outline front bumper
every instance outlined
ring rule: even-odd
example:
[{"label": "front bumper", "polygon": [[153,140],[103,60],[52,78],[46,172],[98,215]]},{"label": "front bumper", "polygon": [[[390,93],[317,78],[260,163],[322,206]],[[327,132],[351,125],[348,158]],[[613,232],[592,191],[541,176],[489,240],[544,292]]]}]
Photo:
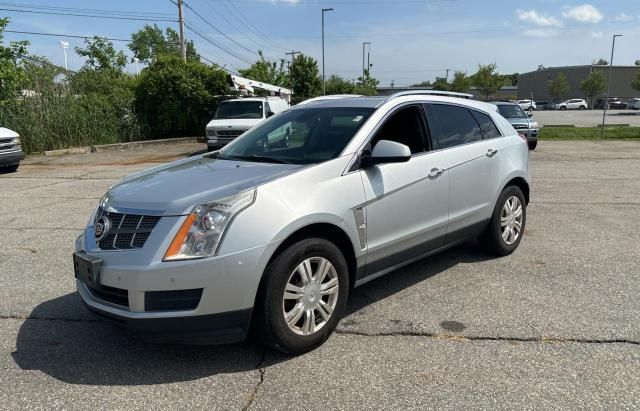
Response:
[{"label": "front bumper", "polygon": [[20,151],[16,151],[8,153],[0,153],[0,167],[9,166],[17,164],[21,161],[24,160],[25,156],[24,152]]},{"label": "front bumper", "polygon": [[[204,344],[237,342],[245,339],[249,328],[251,313],[262,274],[267,263],[269,254],[274,251],[278,244],[269,244],[229,255],[202,259],[130,265],[122,265],[128,261],[134,262],[136,257],[126,258],[127,253],[134,254],[142,250],[131,251],[91,252],[90,256],[103,258],[97,285],[91,285],[76,278],[76,286],[82,300],[91,313],[100,318],[130,330],[141,338],[158,342]],[[202,290],[193,306],[182,307],[152,305],[152,296],[162,293],[178,293],[190,290]],[[78,241],[76,245],[78,251],[82,242]],[[167,304],[167,298],[160,303]]]}]

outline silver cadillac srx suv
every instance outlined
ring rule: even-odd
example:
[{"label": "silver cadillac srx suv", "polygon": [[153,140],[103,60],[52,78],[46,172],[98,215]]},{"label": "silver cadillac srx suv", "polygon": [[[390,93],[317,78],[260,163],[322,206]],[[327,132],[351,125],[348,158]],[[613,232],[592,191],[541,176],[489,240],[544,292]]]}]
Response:
[{"label": "silver cadillac srx suv", "polygon": [[[320,98],[289,109],[266,120],[219,151],[177,161],[129,176],[108,189],[75,245],[74,262],[77,290],[88,309],[95,315],[157,342],[215,343],[241,341],[251,334],[259,341],[288,353],[303,353],[326,341],[345,311],[350,290],[400,267],[472,238],[497,255],[508,255],[518,247],[524,233],[529,195],[529,154],[527,143],[491,105],[457,97],[406,92],[389,97],[366,97]],[[288,145],[280,144],[284,135],[288,137]]]}]

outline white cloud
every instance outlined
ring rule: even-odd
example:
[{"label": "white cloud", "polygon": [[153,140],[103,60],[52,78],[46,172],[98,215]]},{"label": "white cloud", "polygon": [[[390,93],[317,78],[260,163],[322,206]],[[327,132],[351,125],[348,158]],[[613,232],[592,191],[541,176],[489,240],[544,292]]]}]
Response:
[{"label": "white cloud", "polygon": [[604,34],[604,33],[599,31],[595,32],[593,31],[591,32],[590,33],[591,37],[598,39],[603,38]]},{"label": "white cloud", "polygon": [[597,23],[601,21],[604,17],[602,13],[598,9],[593,6],[589,4],[585,4],[572,8],[567,8],[565,12],[563,12],[563,16],[568,19],[574,20],[581,23]]},{"label": "white cloud", "polygon": [[529,29],[524,31],[523,34],[530,37],[543,38],[549,38],[558,36],[561,33],[558,30],[550,28],[541,28],[539,29]]},{"label": "white cloud", "polygon": [[533,24],[540,27],[562,27],[562,22],[558,19],[552,16],[548,16],[538,12],[535,10],[523,10],[519,9],[515,11],[519,20],[529,23]]},{"label": "white cloud", "polygon": [[630,15],[627,15],[626,13],[622,13],[620,14],[614,18],[614,21],[619,22],[627,22],[635,20],[635,17]]}]

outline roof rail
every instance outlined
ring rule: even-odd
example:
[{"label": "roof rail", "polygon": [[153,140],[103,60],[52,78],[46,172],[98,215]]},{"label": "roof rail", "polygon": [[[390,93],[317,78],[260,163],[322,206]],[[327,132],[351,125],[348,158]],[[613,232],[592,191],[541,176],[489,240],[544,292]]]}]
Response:
[{"label": "roof rail", "polygon": [[384,101],[386,102],[399,97],[413,95],[421,95],[438,96],[453,97],[467,99],[475,99],[472,94],[455,92],[432,90],[409,90],[407,91],[402,91],[391,95]]},{"label": "roof rail", "polygon": [[329,100],[341,99],[346,98],[362,97],[362,95],[352,94],[338,94],[336,95],[329,95],[321,96],[305,100],[297,104],[298,106],[318,101]]}]

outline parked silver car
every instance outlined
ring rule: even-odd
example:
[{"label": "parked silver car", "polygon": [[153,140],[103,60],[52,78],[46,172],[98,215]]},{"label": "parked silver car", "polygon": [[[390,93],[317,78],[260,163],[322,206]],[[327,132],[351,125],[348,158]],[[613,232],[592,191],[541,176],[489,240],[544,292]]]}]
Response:
[{"label": "parked silver car", "polygon": [[[260,341],[289,353],[303,353],[325,342],[345,311],[350,290],[405,265],[477,236],[485,248],[499,255],[511,254],[519,245],[525,230],[527,204],[530,196],[527,145],[509,123],[486,103],[426,94],[402,93],[389,97],[366,97],[320,100],[289,109],[261,123],[219,151],[178,161],[132,175],[109,188],[75,244],[74,262],[77,289],[88,309],[98,317],[126,327],[154,341],[204,343],[241,341],[251,332]],[[290,135],[287,147],[276,143],[283,133]]]},{"label": "parked silver car", "polygon": [[516,131],[525,137],[527,141],[530,150],[535,150],[537,143],[540,130],[540,126],[536,120],[532,119],[532,112],[525,113],[519,105],[513,103],[503,102],[494,102],[500,114],[509,121]]}]

